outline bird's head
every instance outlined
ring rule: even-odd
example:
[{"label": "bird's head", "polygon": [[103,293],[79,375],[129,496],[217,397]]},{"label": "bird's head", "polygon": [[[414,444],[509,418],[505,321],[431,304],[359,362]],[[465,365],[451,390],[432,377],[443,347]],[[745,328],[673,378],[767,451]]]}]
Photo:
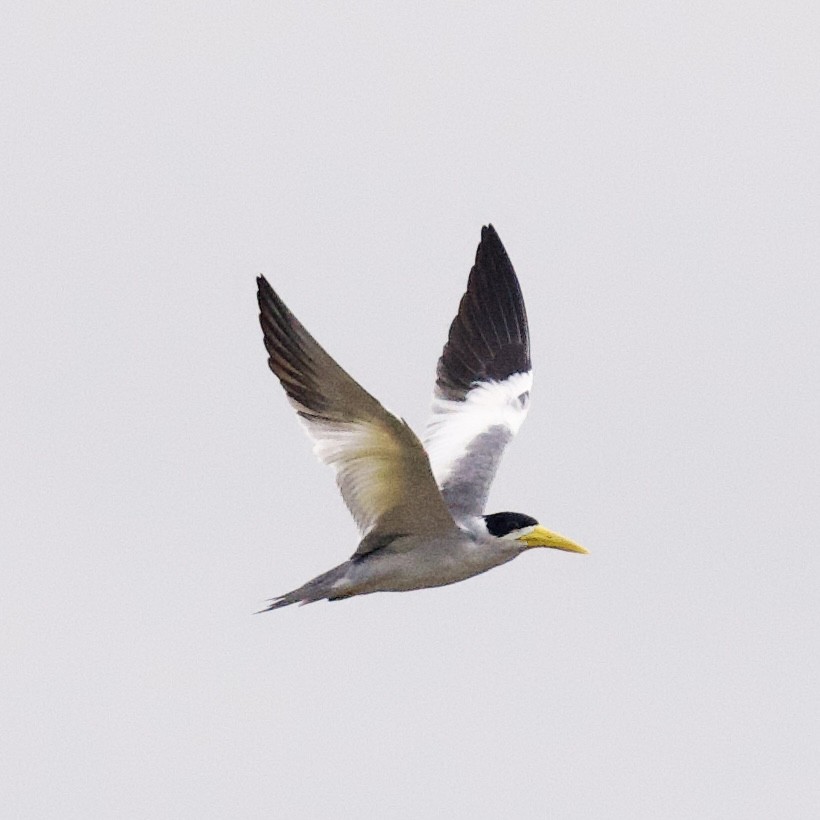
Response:
[{"label": "bird's head", "polygon": [[539,525],[535,518],[519,513],[509,512],[502,512],[484,516],[484,520],[488,531],[493,537],[517,542],[522,545],[521,549],[540,547],[552,548],[584,554],[588,554],[588,550],[568,539]]}]

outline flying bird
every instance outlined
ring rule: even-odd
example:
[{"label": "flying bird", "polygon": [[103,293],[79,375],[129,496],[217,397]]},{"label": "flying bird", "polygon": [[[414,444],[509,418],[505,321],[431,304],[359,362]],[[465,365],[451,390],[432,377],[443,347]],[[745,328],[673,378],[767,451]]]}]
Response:
[{"label": "flying bird", "polygon": [[585,548],[543,527],[533,517],[515,512],[484,513],[488,492],[504,450],[527,415],[532,383],[529,332],[523,297],[514,269],[494,227],[484,227],[468,283],[438,364],[431,417],[420,441],[405,421],[390,413],[327,354],[295,317],[263,276],[257,278],[261,326],[270,364],[312,440],[317,458],[334,468],[339,489],[361,533],[361,541],[350,559],[290,592],[272,599],[265,611],[324,599],[337,600],[380,591],[406,591],[456,583],[512,560],[526,550],[540,546],[584,554]]}]

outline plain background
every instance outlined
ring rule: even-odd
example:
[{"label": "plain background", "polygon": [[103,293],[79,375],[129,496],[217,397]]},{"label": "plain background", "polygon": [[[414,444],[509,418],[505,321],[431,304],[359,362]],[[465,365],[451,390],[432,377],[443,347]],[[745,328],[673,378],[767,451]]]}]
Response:
[{"label": "plain background", "polygon": [[[773,3],[123,4],[4,4],[2,15],[2,296],[0,306],[2,532],[0,800],[8,817],[817,817],[820,813],[818,598],[820,210],[820,14],[815,3]],[[312,332],[365,386],[419,429],[426,418],[436,363],[486,222],[495,223],[519,274],[529,309],[536,377],[531,414],[502,464],[489,509],[523,511],[590,548],[590,557],[539,550],[471,581],[448,588],[253,614],[263,603],[344,559],[357,545],[354,525],[267,368],[257,320],[254,276],[263,272]]]}]

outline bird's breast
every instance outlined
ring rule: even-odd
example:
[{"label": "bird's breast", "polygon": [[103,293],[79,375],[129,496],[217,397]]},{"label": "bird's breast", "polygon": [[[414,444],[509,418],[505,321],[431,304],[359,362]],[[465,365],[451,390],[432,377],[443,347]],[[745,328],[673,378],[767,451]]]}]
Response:
[{"label": "bird's breast", "polygon": [[500,551],[495,545],[478,542],[467,536],[427,539],[409,535],[406,539],[398,539],[389,548],[371,553],[355,563],[349,576],[355,587],[363,592],[386,591],[404,591],[446,585],[464,580],[511,560],[516,555]]}]

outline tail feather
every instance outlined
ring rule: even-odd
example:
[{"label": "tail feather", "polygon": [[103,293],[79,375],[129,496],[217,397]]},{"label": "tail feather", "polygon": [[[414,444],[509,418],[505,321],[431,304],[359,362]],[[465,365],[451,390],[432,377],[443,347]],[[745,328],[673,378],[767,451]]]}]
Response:
[{"label": "tail feather", "polygon": [[339,598],[347,597],[346,591],[334,585],[344,578],[350,565],[350,560],[316,577],[297,589],[271,599],[269,606],[261,610],[257,614],[270,611],[293,604],[302,605],[324,599],[333,600]]}]

